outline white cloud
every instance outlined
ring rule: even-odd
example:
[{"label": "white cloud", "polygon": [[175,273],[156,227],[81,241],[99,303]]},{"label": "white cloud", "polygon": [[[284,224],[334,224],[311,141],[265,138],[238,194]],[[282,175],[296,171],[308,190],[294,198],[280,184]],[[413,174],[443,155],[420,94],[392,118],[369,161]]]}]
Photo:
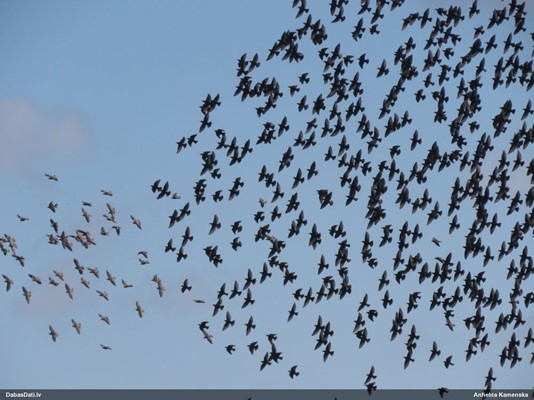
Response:
[{"label": "white cloud", "polygon": [[0,99],[0,171],[5,172],[12,170],[16,170],[26,167],[30,162],[38,160],[44,157],[55,157],[67,154],[79,153],[84,146],[86,135],[85,129],[80,116],[75,112],[58,109],[39,107],[26,100],[18,99]]}]

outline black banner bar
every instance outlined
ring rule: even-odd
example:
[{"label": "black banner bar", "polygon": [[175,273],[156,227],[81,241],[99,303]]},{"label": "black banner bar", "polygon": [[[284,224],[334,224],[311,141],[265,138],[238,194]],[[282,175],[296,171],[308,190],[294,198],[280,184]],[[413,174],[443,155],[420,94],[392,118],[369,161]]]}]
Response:
[{"label": "black banner bar", "polygon": [[517,390],[495,390],[488,392],[481,390],[451,390],[442,388],[433,390],[377,390],[370,393],[365,390],[36,390],[16,390],[4,389],[0,390],[0,396],[7,399],[77,400],[194,400],[345,400],[358,400],[362,399],[383,400],[393,399],[398,400],[422,400],[435,399],[456,400],[479,399],[524,399],[533,398],[533,389]]}]

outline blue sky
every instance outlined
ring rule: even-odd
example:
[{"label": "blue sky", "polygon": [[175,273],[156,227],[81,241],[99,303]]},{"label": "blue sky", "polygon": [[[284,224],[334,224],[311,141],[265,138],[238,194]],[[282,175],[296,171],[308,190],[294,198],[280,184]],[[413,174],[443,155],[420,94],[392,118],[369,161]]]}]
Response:
[{"label": "blue sky", "polygon": [[[287,239],[287,230],[298,213],[289,213],[271,224],[272,233],[288,243],[280,256],[299,277],[294,284],[282,285],[282,273],[274,268],[272,278],[251,288],[256,304],[241,310],[242,298],[226,300],[224,311],[211,317],[217,291],[224,281],[228,290],[236,279],[242,286],[249,267],[257,278],[268,255],[268,242],[254,243],[259,197],[271,200],[273,191],[256,181],[263,164],[276,173],[280,158],[312,117],[311,112],[298,113],[296,104],[306,92],[309,103],[325,90],[317,47],[306,38],[298,44],[306,58],[299,64],[267,59],[268,50],[283,31],[299,28],[305,20],[296,18],[290,2],[233,1],[229,2],[141,1],[86,2],[78,1],[28,2],[5,1],[0,4],[0,141],[0,181],[4,191],[0,213],[1,232],[16,238],[19,252],[27,260],[24,269],[10,255],[0,258],[0,270],[16,282],[10,292],[0,291],[0,388],[361,388],[371,365],[376,366],[378,388],[481,388],[490,366],[497,377],[494,388],[532,388],[531,347],[523,350],[523,340],[534,321],[532,307],[522,309],[526,324],[515,330],[524,360],[513,368],[499,366],[499,353],[511,337],[512,329],[494,335],[494,321],[509,310],[506,301],[513,282],[505,279],[507,266],[533,238],[531,231],[514,253],[483,268],[481,257],[464,260],[461,246],[474,213],[471,202],[464,202],[457,216],[463,227],[448,236],[447,202],[456,176],[464,182],[470,176],[455,165],[442,172],[432,171],[425,185],[410,184],[411,198],[420,197],[426,187],[445,214],[430,226],[426,226],[427,211],[412,215],[408,205],[400,211],[396,205],[396,182],[392,181],[384,199],[388,222],[394,226],[393,244],[378,248],[383,222],[369,230],[379,264],[373,271],[361,260],[360,249],[367,225],[364,214],[370,182],[380,160],[389,159],[389,147],[399,145],[403,150],[396,163],[406,174],[436,140],[442,151],[453,151],[447,126],[433,123],[432,88],[426,90],[427,101],[417,104],[413,95],[422,85],[426,72],[410,82],[393,110],[401,116],[407,109],[415,122],[384,139],[370,155],[356,130],[358,116],[347,123],[346,137],[353,155],[359,148],[374,167],[369,177],[359,176],[363,187],[356,204],[344,207],[346,188],[340,189],[337,162],[323,162],[328,145],[336,150],[342,135],[320,139],[308,150],[296,149],[292,166],[275,175],[285,190],[285,198],[265,207],[266,222],[274,205],[284,212],[295,171],[318,161],[319,175],[299,186],[298,194],[309,223],[298,237]],[[442,310],[427,310],[436,284],[419,285],[413,272],[401,286],[394,281],[393,260],[398,232],[404,221],[420,225],[424,236],[404,255],[420,253],[433,269],[435,257],[452,252],[454,262],[461,261],[466,273],[486,271],[485,291],[498,288],[504,303],[494,310],[483,309],[492,346],[465,363],[465,350],[472,335],[461,321],[476,311],[467,299],[455,308],[454,333],[445,326]],[[413,58],[419,66],[427,54],[422,50],[430,25],[422,36],[417,24],[401,32],[402,19],[415,10],[423,11],[425,2],[414,1],[391,13],[387,7],[379,36],[366,35],[358,44],[350,36],[357,19],[357,4],[347,7],[347,21],[332,25],[327,5],[309,2],[310,12],[327,25],[329,49],[340,43],[343,55],[366,53],[371,62],[360,71],[356,61],[346,68],[349,79],[359,70],[367,116],[382,131],[387,119],[377,119],[382,99],[397,78],[398,68],[393,65],[393,51],[412,36],[417,44]],[[487,55],[478,133],[466,135],[471,155],[482,132],[493,133],[491,121],[506,99],[512,99],[516,112],[506,134],[492,140],[495,148],[484,161],[483,174],[490,174],[514,131],[521,127],[520,115],[531,94],[518,84],[491,90],[492,72],[512,25],[510,21],[494,29],[499,49]],[[303,307],[291,322],[286,321],[296,288],[321,287],[316,265],[323,253],[331,265],[326,275],[338,276],[333,266],[339,240],[329,237],[328,228],[343,219],[351,247],[349,266],[353,294],[342,300],[334,299]],[[291,129],[270,146],[258,146],[242,163],[230,167],[224,154],[218,153],[221,180],[207,179],[206,201],[196,206],[192,188],[200,178],[201,152],[215,148],[214,128],[225,129],[229,139],[255,142],[267,120],[277,124],[287,115]],[[255,80],[275,76],[285,92],[276,109],[259,119],[254,111],[263,100],[235,98],[237,60],[243,53],[260,55],[261,66],[251,74]],[[69,235],[77,229],[90,230],[98,244],[86,250],[77,244],[72,253],[46,242],[53,217]],[[176,155],[176,141],[197,132],[202,118],[199,106],[208,93],[221,95],[222,105],[212,113],[213,127],[197,135],[200,142]],[[524,203],[518,212],[506,217],[507,201],[491,205],[490,214],[498,213],[503,226],[494,235],[482,234],[494,255],[514,225],[528,210]],[[379,317],[366,325],[371,341],[361,349],[352,331],[359,303],[366,292]],[[324,362],[311,334],[318,316],[332,323],[334,356]],[[409,293],[421,291],[422,297],[399,338],[389,341],[389,330],[395,311],[406,306]],[[488,24],[489,8],[472,20],[467,19],[454,30],[464,39],[454,48],[456,60],[469,49],[474,27]],[[82,287],[73,256],[86,267],[96,267],[134,285],[128,290],[84,273],[92,288]],[[187,247],[188,259],[180,263],[162,249],[171,237],[178,244],[187,225],[195,237]],[[277,332],[277,347],[285,358],[259,372],[260,360],[269,347],[265,334]],[[404,343],[412,323],[420,335],[412,365],[403,370]],[[170,189],[183,198],[156,200],[149,187],[157,179],[170,182]],[[526,194],[531,185],[523,167],[511,174],[511,193]],[[101,226],[110,231],[112,225],[101,216],[107,212],[106,202],[115,206],[121,235],[100,236]],[[383,310],[377,280],[388,270],[393,306]],[[74,289],[74,300],[69,300],[62,286],[54,287],[47,283],[54,270],[64,271],[65,279]],[[169,230],[169,215],[189,201],[193,214]],[[242,247],[237,253],[231,249],[231,223],[243,220]],[[217,244],[225,262],[217,269],[209,263],[202,248]],[[461,102],[456,97],[457,78],[445,83],[451,101],[446,105],[449,119]],[[319,210],[316,191],[327,187],[334,192],[334,206]],[[311,82],[292,98],[286,90],[304,72],[310,72]],[[317,223],[324,242],[315,250],[307,245],[312,224]],[[238,175],[246,182],[239,197],[229,202],[228,190]],[[524,43],[521,60],[529,60],[532,43],[528,32],[517,35]],[[208,344],[196,325],[208,320],[215,344]],[[409,151],[409,139],[416,128],[424,141],[415,152]],[[92,223],[87,224],[81,216],[82,201],[91,202]],[[443,355],[431,363],[427,362],[433,340],[439,344]],[[392,71],[378,80],[375,72],[384,58]],[[151,278],[157,273],[167,290],[161,299]],[[209,224],[216,213],[224,226],[208,236]],[[235,327],[221,331],[227,309],[236,321]],[[252,314],[258,328],[246,337],[244,324]],[[148,250],[150,265],[139,266],[139,250]],[[261,349],[252,357],[245,346],[256,339]],[[180,285],[187,277],[194,288],[189,293],[180,294]],[[462,280],[445,282],[444,289],[450,296]],[[222,190],[226,200],[215,204],[210,197],[217,190]],[[33,291],[30,305],[24,303],[21,286]],[[71,317],[82,323],[82,334],[78,336],[70,324]],[[292,381],[286,372],[295,364],[301,374]],[[47,333],[50,324],[60,333],[54,344]],[[456,365],[446,370],[442,360],[451,354]],[[140,320],[134,307],[137,300],[147,311]],[[531,147],[521,151],[526,164],[533,158]],[[132,225],[130,214],[142,220],[142,231]],[[44,281],[40,286],[31,281],[27,274],[39,275]],[[97,296],[96,289],[109,292],[109,303]],[[230,357],[224,348],[231,343],[238,349]],[[46,208],[50,201],[59,203],[55,214]],[[430,242],[433,235],[444,241],[439,248]],[[99,320],[98,313],[109,316],[110,327]],[[534,290],[531,280],[523,283],[525,293]],[[59,182],[46,180],[45,173],[58,175]],[[527,28],[534,11],[527,5]],[[464,73],[472,76],[477,60]],[[101,350],[100,343],[112,346],[112,351]],[[112,190],[113,197],[104,196],[100,190]],[[17,214],[29,217],[29,221],[19,222]],[[505,4],[494,0],[490,5],[501,8]],[[532,115],[524,121],[532,126]]]}]

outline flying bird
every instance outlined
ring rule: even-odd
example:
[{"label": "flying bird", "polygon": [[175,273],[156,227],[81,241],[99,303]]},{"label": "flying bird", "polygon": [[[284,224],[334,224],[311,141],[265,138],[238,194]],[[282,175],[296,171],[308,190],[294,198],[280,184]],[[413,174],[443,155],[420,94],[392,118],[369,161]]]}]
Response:
[{"label": "flying bird", "polygon": [[30,299],[32,294],[30,290],[29,292],[23,285],[22,289],[23,295],[25,298],[27,304],[30,304]]},{"label": "flying bird", "polygon": [[50,334],[53,341],[54,342],[56,342],[58,336],[59,336],[58,334],[50,324],[49,326],[49,336]]},{"label": "flying bird", "polygon": [[3,279],[4,277],[4,281],[6,284],[6,291],[9,291],[13,285],[14,283],[12,279],[6,275],[4,274],[2,274]]},{"label": "flying bird", "polygon": [[137,300],[136,303],[136,308],[135,308],[140,318],[142,318],[145,311],[141,306],[139,302]]},{"label": "flying bird", "polygon": [[58,181],[58,177],[57,176],[53,174],[49,174],[45,173],[44,175],[50,180],[58,182],[56,181]]},{"label": "flying bird", "polygon": [[71,319],[72,326],[80,336],[81,333],[81,323],[78,322],[73,319]]}]

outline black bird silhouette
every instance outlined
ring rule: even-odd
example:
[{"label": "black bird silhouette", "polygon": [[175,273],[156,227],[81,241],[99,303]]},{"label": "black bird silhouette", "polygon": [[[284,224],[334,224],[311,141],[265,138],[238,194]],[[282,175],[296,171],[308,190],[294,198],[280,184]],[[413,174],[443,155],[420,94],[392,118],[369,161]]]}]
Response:
[{"label": "black bird silhouette", "polygon": [[288,372],[291,379],[293,379],[298,376],[299,376],[300,373],[297,370],[298,365],[293,365]]},{"label": "black bird silhouette", "polygon": [[431,354],[429,360],[430,361],[432,361],[436,356],[440,356],[441,354],[441,350],[439,350],[436,342],[434,341],[432,345]]},{"label": "black bird silhouette", "polygon": [[369,372],[366,377],[364,384],[365,385],[369,384],[371,381],[376,379],[377,377],[375,374],[375,368],[376,367],[372,366]]}]

